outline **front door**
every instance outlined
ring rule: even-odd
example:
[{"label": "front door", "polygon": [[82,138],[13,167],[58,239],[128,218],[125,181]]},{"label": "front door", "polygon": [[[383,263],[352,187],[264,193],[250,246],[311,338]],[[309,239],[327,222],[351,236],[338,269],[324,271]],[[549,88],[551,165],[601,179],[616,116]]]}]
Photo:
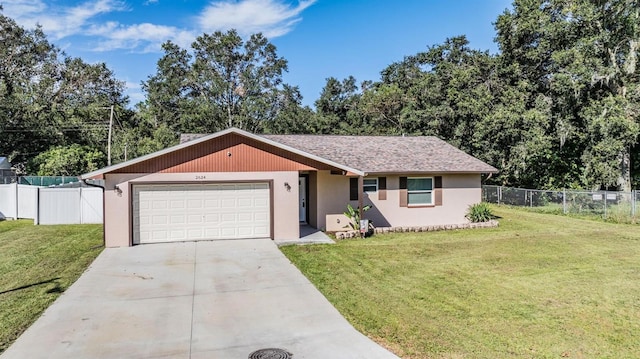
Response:
[{"label": "front door", "polygon": [[306,193],[307,193],[306,189],[307,183],[306,184],[307,177],[299,177],[299,222],[307,222],[307,202]]}]

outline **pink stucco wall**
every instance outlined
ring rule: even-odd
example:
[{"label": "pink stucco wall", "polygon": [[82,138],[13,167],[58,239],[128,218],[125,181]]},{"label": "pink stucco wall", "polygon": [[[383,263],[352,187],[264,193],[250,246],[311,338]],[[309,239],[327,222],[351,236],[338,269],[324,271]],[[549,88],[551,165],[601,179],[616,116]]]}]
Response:
[{"label": "pink stucco wall", "polygon": [[[298,171],[283,171],[281,172],[236,172],[190,173],[122,174],[107,174],[105,180],[105,239],[107,247],[129,246],[132,235],[131,185],[138,183],[184,183],[242,181],[273,181],[272,191],[273,195],[273,239],[286,240],[299,238]],[[479,174],[443,174],[442,206],[412,208],[399,206],[399,176],[387,175],[387,200],[378,200],[378,193],[365,194],[364,203],[373,205],[373,209],[365,213],[365,218],[373,219],[375,226],[417,226],[466,223],[464,216],[469,206],[481,201],[481,178]],[[349,202],[356,208],[358,201],[349,201],[349,178],[341,175],[333,175],[328,171],[319,171],[311,175],[308,205],[311,206],[309,223],[321,229],[334,228],[333,223],[327,224],[326,219],[329,214],[342,214]],[[122,192],[115,191],[116,185]],[[289,190],[284,184],[289,183]]]},{"label": "pink stucco wall", "polygon": [[[420,207],[400,207],[399,175],[387,175],[387,200],[378,200],[378,192],[370,193],[365,193],[364,204],[373,205],[372,209],[365,213],[364,217],[373,220],[376,227],[397,226],[418,226],[467,223],[469,221],[464,217],[469,206],[481,202],[481,174],[448,174],[442,176],[443,185],[442,194],[443,201],[442,206]],[[342,214],[349,202],[354,208],[358,206],[358,201],[349,201],[349,181],[347,177],[331,175],[326,171],[318,173],[318,209],[317,214],[318,228],[329,229],[336,228],[336,223],[326,223],[326,215],[331,214]],[[340,217],[331,217],[335,220]]]},{"label": "pink stucco wall", "polygon": [[469,206],[481,201],[481,179],[480,174],[442,175],[442,206],[424,207],[399,207],[399,176],[387,176],[387,200],[379,200],[376,192],[365,197],[364,204],[372,204],[373,208],[365,214],[366,218],[372,219],[377,227],[393,226],[392,227],[456,224],[466,223],[469,221],[464,217]]},{"label": "pink stucco wall", "polygon": [[[349,201],[349,178],[341,175],[333,175],[328,171],[317,171],[316,184],[317,193],[315,205],[317,209],[315,213],[316,216],[315,221],[318,229],[326,229],[326,214],[339,214],[344,212]],[[310,201],[309,206],[315,206]]]}]

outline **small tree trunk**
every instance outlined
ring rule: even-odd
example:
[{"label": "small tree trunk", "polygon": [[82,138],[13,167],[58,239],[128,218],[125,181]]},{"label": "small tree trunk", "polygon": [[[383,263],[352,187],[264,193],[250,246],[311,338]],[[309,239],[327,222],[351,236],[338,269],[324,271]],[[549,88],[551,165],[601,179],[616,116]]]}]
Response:
[{"label": "small tree trunk", "polygon": [[621,191],[627,192],[631,192],[632,185],[631,180],[631,163],[630,154],[628,148],[619,155],[620,159],[620,175],[618,179],[618,186]]}]

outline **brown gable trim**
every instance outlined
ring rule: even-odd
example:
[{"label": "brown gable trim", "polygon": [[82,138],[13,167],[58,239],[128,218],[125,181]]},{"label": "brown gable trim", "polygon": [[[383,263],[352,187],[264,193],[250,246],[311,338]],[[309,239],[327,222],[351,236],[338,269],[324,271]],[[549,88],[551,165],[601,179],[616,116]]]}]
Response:
[{"label": "brown gable trim", "polygon": [[202,142],[195,146],[186,147],[166,154],[114,170],[112,173],[153,173],[157,172],[168,173],[199,172],[244,172],[285,171],[330,170],[335,170],[334,167],[282,149],[233,133],[228,134]]},{"label": "brown gable trim", "polygon": [[325,165],[331,168],[340,169],[345,172],[352,173],[359,176],[365,175],[362,171],[304,151],[248,132],[234,127],[184,143],[183,143],[120,163],[103,168],[92,172],[86,173],[80,176],[81,179],[96,178],[103,178],[106,173],[123,173],[122,169],[132,167],[137,164],[160,159],[165,156],[184,149],[201,145],[203,143],[231,134],[235,134],[274,147],[292,154],[298,155],[308,159]]}]

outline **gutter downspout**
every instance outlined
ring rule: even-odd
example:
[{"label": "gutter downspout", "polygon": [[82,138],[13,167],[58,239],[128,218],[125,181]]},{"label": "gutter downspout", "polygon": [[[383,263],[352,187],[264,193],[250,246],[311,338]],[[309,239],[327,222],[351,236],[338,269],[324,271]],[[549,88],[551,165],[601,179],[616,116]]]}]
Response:
[{"label": "gutter downspout", "polygon": [[87,182],[86,183],[87,179],[83,179],[80,177],[78,177],[82,183],[90,187],[101,188],[102,190],[103,201],[102,205],[103,213],[103,248],[106,248],[106,233],[105,224],[106,226],[105,219],[105,187],[100,185],[92,184]]}]

